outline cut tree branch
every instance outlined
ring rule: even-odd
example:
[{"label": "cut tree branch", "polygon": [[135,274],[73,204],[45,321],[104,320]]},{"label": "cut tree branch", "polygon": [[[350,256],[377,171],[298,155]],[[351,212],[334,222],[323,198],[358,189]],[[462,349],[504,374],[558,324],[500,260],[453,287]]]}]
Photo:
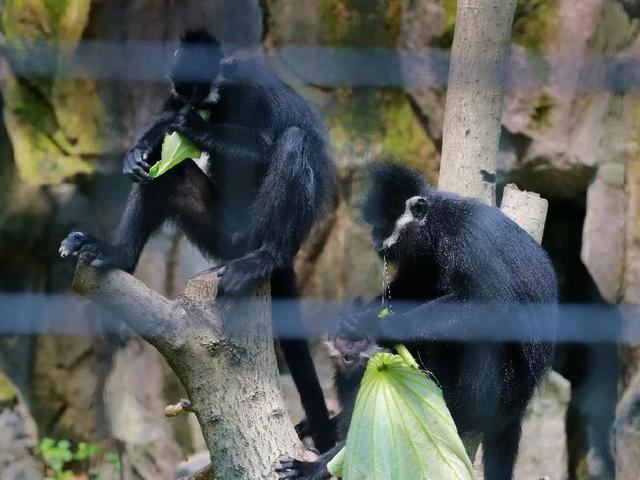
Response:
[{"label": "cut tree branch", "polygon": [[218,479],[241,480],[276,479],[275,467],[279,459],[286,456],[302,458],[303,450],[288,416],[279,387],[271,324],[269,283],[265,282],[241,298],[227,301],[217,310],[215,300],[219,279],[215,273],[203,275],[189,281],[184,293],[173,302],[147,288],[141,281],[120,270],[100,272],[86,265],[82,256],[77,266],[73,286],[75,291],[100,304],[119,317],[163,355],[182,383],[188,395],[191,409],[197,417],[210,453],[213,470]]},{"label": "cut tree branch", "polygon": [[526,231],[539,243],[541,243],[543,235],[548,206],[548,201],[536,193],[532,192],[519,190],[515,184],[507,184],[504,189],[500,210]]}]

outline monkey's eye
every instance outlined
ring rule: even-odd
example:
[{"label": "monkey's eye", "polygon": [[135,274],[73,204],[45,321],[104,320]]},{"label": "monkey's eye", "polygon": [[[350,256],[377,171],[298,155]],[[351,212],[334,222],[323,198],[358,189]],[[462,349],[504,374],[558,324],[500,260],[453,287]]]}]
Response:
[{"label": "monkey's eye", "polygon": [[428,202],[422,197],[414,197],[408,201],[408,205],[411,212],[415,217],[423,217],[427,214],[428,206]]}]

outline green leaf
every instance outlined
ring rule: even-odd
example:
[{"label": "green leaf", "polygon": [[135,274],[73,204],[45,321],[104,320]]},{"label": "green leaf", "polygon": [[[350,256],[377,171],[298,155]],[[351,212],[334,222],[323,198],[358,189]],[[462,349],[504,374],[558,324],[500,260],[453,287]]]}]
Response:
[{"label": "green leaf", "polygon": [[161,159],[152,166],[149,173],[152,177],[156,178],[177,165],[186,159],[197,158],[201,155],[201,150],[192,142],[178,132],[172,132],[174,133],[165,135],[161,152]]},{"label": "green leaf", "polygon": [[[149,173],[152,177],[156,178],[177,165],[187,159],[194,159],[199,158],[202,152],[192,141],[177,132],[172,132],[174,133],[165,135],[162,146],[161,153],[161,159],[152,166]],[[206,110],[199,110],[198,112],[201,117],[206,120],[210,117],[210,112]]]},{"label": "green leaf", "polygon": [[84,442],[80,442],[78,445],[77,450],[74,454],[74,460],[81,461],[85,461],[91,459],[97,452],[97,446],[93,444]]},{"label": "green leaf", "polygon": [[[357,397],[353,415],[346,442],[342,478],[346,480],[473,480],[473,469],[444,400],[440,388],[422,372],[409,365],[401,356],[388,353],[378,353],[369,360]],[[340,458],[331,466],[339,470]]]},{"label": "green leaf", "polygon": [[343,447],[333,458],[327,465],[327,469],[331,475],[331,476],[340,478],[343,477],[344,461],[345,456],[346,448]]}]

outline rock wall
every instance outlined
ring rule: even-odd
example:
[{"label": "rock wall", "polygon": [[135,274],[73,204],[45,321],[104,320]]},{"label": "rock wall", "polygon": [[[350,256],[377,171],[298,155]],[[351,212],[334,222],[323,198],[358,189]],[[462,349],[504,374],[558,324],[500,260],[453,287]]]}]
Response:
[{"label": "rock wall", "polygon": [[[267,60],[314,104],[329,128],[338,170],[337,196],[326,220],[316,228],[296,261],[302,295],[321,300],[349,300],[360,295],[373,297],[380,288],[381,264],[370,244],[369,233],[358,220],[357,201],[365,186],[365,165],[384,154],[419,169],[435,184],[439,165],[448,52],[455,24],[455,0],[359,0],[125,1],[61,2],[5,0],[0,25],[2,43],[15,47],[25,40],[53,40],[57,60],[84,41],[109,41],[132,47],[143,41],[174,41],[186,26],[209,25],[229,48],[263,45]],[[638,57],[640,22],[629,15],[635,10],[614,0],[521,0],[515,17],[511,83],[504,114],[499,179],[540,193],[555,205],[585,215],[581,257],[603,296],[610,301],[640,301],[640,219],[637,121],[640,103],[613,63],[601,62],[602,57],[623,62]],[[71,267],[55,259],[56,244],[72,225],[87,226],[104,237],[113,230],[129,186],[119,175],[120,157],[162,102],[166,82],[120,78],[62,77],[36,81],[15,74],[12,62],[0,63],[3,126],[0,130],[0,206],[0,262],[2,291],[63,292],[71,279]],[[33,383],[24,394],[41,432],[107,442],[115,436],[146,478],[164,478],[182,453],[173,437],[177,435],[185,453],[201,441],[180,419],[167,423],[155,409],[180,397],[179,387],[151,351],[133,340],[69,337],[11,338],[0,363],[18,386],[28,377]],[[186,276],[208,265],[174,231],[164,230],[147,248],[136,274],[158,290],[173,294],[180,290]],[[139,429],[124,430],[128,416],[141,409],[140,390],[155,392],[156,402],[148,414],[149,428],[159,435],[151,446],[139,442]],[[117,365],[137,356],[150,370],[149,385],[135,390],[133,376]],[[640,359],[637,348],[626,352],[629,384]],[[8,351],[34,360],[16,365]],[[518,470],[528,473],[541,452],[532,453],[535,459]],[[552,478],[562,478],[565,473],[544,470]],[[113,402],[132,406],[119,413]],[[152,471],[144,457],[155,459]],[[80,411],[90,413],[74,422]],[[538,423],[526,427],[536,433]],[[557,408],[564,408],[562,393]]]}]

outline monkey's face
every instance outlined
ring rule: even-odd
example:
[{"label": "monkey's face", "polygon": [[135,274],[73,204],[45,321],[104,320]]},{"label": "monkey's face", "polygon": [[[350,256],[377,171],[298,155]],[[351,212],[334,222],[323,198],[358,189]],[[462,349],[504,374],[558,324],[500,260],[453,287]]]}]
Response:
[{"label": "monkey's face", "polygon": [[370,357],[375,353],[382,349],[366,339],[361,339],[353,340],[339,335],[331,337],[325,343],[328,349],[329,356],[334,364],[335,368],[343,375],[347,376],[351,373],[355,373],[360,374],[365,367]]},{"label": "monkey's face", "polygon": [[391,232],[384,238],[377,238],[374,230],[374,239],[376,246],[380,253],[392,259],[396,258],[404,252],[411,251],[415,251],[415,247],[419,242],[424,231],[424,227],[427,221],[429,206],[429,202],[427,198],[422,196],[414,196],[405,201],[405,209],[401,216],[397,219]]}]

